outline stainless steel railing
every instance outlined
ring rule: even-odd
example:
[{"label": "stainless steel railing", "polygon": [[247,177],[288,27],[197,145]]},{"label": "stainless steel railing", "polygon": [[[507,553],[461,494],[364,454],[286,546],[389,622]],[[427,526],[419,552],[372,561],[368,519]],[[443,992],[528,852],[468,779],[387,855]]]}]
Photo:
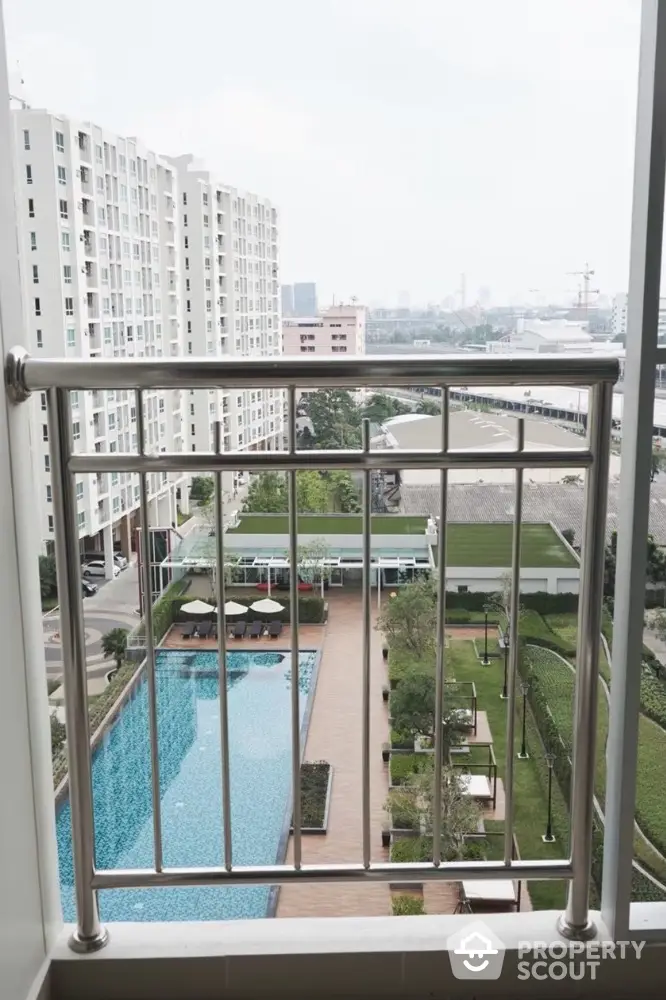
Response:
[{"label": "stainless steel railing", "polygon": [[[268,884],[315,881],[342,882],[486,879],[569,879],[568,903],[559,928],[568,937],[585,937],[593,932],[589,918],[589,881],[591,866],[598,658],[604,562],[604,537],[612,407],[612,387],[619,372],[616,358],[541,356],[527,359],[500,356],[225,359],[36,360],[17,348],[6,358],[5,375],[10,395],[17,403],[37,389],[48,393],[53,505],[65,681],[77,927],[70,944],[75,950],[92,951],[104,946],[107,935],[99,920],[96,890],[134,887]],[[290,563],[297,565],[297,507],[296,476],[297,470],[343,468],[361,471],[363,477],[362,724],[361,743],[363,841],[361,861],[312,866],[302,863],[300,825],[300,746],[298,706],[298,657],[297,574],[291,572],[292,644],[293,864],[247,867],[232,864],[225,646],[222,470],[256,469],[288,472]],[[139,472],[141,521],[147,527],[147,473],[212,471],[215,475],[216,554],[219,584],[218,616],[224,865],[205,868],[167,868],[163,866],[155,701],[155,655],[150,607],[146,605],[146,642],[154,827],[154,865],[152,869],[98,871],[95,864],[90,744],[88,726],[85,650],[76,511],[75,474],[112,471]],[[437,623],[434,849],[432,863],[380,864],[371,862],[370,795],[370,476],[373,469],[425,468],[440,469],[441,495],[437,572],[439,589]],[[446,675],[445,616],[448,469],[469,467],[515,469],[515,516],[513,530],[507,725],[505,852],[503,861],[476,862],[441,861],[442,697]],[[570,857],[559,860],[513,860],[514,783],[513,778],[515,700],[519,630],[519,581],[523,469],[537,467],[586,469],[585,521],[582,541],[574,732]],[[300,387],[381,387],[418,384],[441,387],[443,444],[439,451],[370,451],[368,425],[364,424],[361,451],[299,452],[296,446],[296,389]],[[212,388],[288,388],[288,449],[275,452],[222,452],[219,426],[213,453],[147,453],[143,421],[143,390]],[[516,451],[454,450],[448,445],[449,386],[519,384],[592,386],[587,447],[565,450],[526,450],[521,420]],[[70,390],[134,389],[137,399],[138,454],[73,453]],[[144,593],[150,593],[148,531],[142,531]]]}]

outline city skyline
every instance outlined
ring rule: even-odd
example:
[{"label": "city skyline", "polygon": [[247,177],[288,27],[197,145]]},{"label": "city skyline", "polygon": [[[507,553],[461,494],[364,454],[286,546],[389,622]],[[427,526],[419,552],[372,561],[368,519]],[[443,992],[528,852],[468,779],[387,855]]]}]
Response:
[{"label": "city skyline", "polygon": [[[419,0],[407,10],[399,2],[319,3],[314,10],[302,0],[288,0],[278,9],[262,1],[223,10],[203,0],[193,1],[184,20],[168,0],[156,21],[149,6],[118,0],[111,22],[97,25],[94,12],[71,0],[54,7],[37,0],[28,13],[12,0],[6,10],[10,63],[15,77],[18,62],[30,104],[73,117],[98,121],[169,156],[189,148],[231,183],[262,191],[278,206],[283,222],[282,282],[316,281],[322,304],[350,300],[395,302],[397,290],[408,288],[413,302],[440,301],[455,293],[464,272],[470,301],[478,288],[491,287],[494,301],[525,301],[531,288],[558,302],[575,299],[577,279],[567,276],[586,260],[594,262],[598,285],[611,295],[627,286],[637,64],[639,6],[624,0],[538,5],[519,0],[501,6],[480,0],[466,5]],[[252,60],[245,44],[224,44],[252,38]]]}]

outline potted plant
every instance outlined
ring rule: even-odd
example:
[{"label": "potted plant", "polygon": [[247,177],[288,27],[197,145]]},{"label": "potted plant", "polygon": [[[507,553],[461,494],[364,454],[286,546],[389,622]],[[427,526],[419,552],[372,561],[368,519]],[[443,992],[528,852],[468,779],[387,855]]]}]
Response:
[{"label": "potted plant", "polygon": [[382,696],[384,703],[388,703],[390,695],[390,689],[388,685],[382,685]]},{"label": "potted plant", "polygon": [[382,744],[382,759],[384,763],[388,763],[390,759],[391,747],[387,741]]}]

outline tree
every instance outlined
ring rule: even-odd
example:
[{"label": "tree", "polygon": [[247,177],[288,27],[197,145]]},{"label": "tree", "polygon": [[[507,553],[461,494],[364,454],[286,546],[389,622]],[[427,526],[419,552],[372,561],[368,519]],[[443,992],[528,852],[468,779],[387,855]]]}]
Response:
[{"label": "tree", "polygon": [[114,658],[117,670],[121,666],[125,653],[127,645],[128,630],[120,627],[116,627],[103,635],[101,641],[102,650],[105,658]]},{"label": "tree", "polygon": [[431,579],[424,579],[401,587],[385,604],[377,620],[377,629],[383,633],[392,648],[413,653],[416,658],[422,658],[434,654],[436,646],[436,627],[437,621],[436,592]]},{"label": "tree", "polygon": [[284,513],[288,509],[287,486],[284,474],[276,472],[263,472],[251,477],[246,497],[243,506],[244,511],[250,513]]},{"label": "tree", "polygon": [[374,393],[370,398],[362,410],[362,416],[370,420],[375,423],[381,423],[395,416],[411,412],[412,408],[399,400],[384,393]]},{"label": "tree", "polygon": [[666,452],[659,449],[653,449],[651,460],[651,482],[654,481],[655,477],[663,470],[666,464]]},{"label": "tree", "polygon": [[567,541],[570,546],[574,546],[575,534],[575,530],[570,527],[563,529],[561,533],[563,538]]},{"label": "tree", "polygon": [[333,470],[327,474],[331,500],[335,510],[342,513],[358,513],[361,509],[358,492],[353,482],[350,472],[343,470]]},{"label": "tree", "polygon": [[305,582],[311,583],[314,587],[319,586],[322,598],[324,594],[324,582],[330,578],[331,568],[326,561],[330,556],[330,548],[325,538],[314,538],[310,544],[299,546],[297,552],[298,574]]},{"label": "tree", "polygon": [[419,402],[415,412],[428,415],[439,415],[441,412],[441,406],[434,400],[424,396]]},{"label": "tree", "polygon": [[[434,742],[435,732],[435,699],[436,683],[433,671],[409,670],[391,694],[391,707],[392,727],[394,731],[412,739],[424,737]],[[466,731],[466,727],[459,713],[454,710],[443,715],[443,759],[447,761],[451,747],[459,744]]]},{"label": "tree", "polygon": [[58,718],[54,711],[50,716],[51,741],[52,759],[60,752],[66,738],[66,726]]},{"label": "tree", "polygon": [[[443,859],[451,860],[462,857],[465,835],[476,831],[480,816],[479,805],[467,794],[459,770],[447,765],[442,768],[441,797],[441,837],[440,848]],[[424,837],[432,838],[434,809],[434,762],[428,762],[425,771],[410,776],[407,782],[398,789],[390,792],[385,809],[392,814],[400,814],[416,830],[421,830]]]},{"label": "tree", "polygon": [[561,480],[562,484],[569,485],[582,485],[583,481],[581,476],[576,474],[565,475]]},{"label": "tree", "polygon": [[310,394],[304,404],[313,426],[313,432],[317,448],[323,450],[359,448],[361,441],[361,414],[350,393],[344,390],[334,389],[321,389]]},{"label": "tree", "polygon": [[[658,546],[650,533],[647,543],[647,579],[650,583],[663,586],[666,582],[666,555],[663,549]],[[610,542],[606,549],[604,584],[604,594],[610,597],[614,596],[616,567],[617,543],[617,531],[612,531]]]},{"label": "tree", "polygon": [[57,585],[56,564],[55,557],[51,555],[39,555],[39,571],[41,596],[42,600],[48,599],[57,595]]},{"label": "tree", "polygon": [[194,502],[200,505],[205,505],[211,501],[215,490],[214,481],[212,477],[208,476],[195,476],[192,480],[190,490],[190,499]]},{"label": "tree", "polygon": [[[329,509],[329,490],[326,481],[321,473],[315,470],[302,470],[297,473],[296,482],[297,504],[299,513],[326,513]],[[288,506],[288,494],[286,500]]]},{"label": "tree", "polygon": [[297,446],[299,450],[314,450],[317,446],[317,442],[309,426],[308,425],[304,425],[297,435]]}]

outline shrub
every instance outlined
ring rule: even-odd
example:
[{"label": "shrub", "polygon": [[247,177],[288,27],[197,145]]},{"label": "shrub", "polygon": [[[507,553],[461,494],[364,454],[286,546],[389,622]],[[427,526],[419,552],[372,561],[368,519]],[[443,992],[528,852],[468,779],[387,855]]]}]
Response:
[{"label": "shrub", "polygon": [[412,653],[389,647],[388,666],[389,680],[396,685],[407,673],[418,672],[430,673],[434,678],[435,662],[435,655],[421,660]]},{"label": "shrub", "polygon": [[[308,594],[299,596],[299,624],[321,623],[324,619],[325,602],[319,595]],[[233,600],[249,609],[243,617],[246,622],[250,623],[256,620],[266,620],[266,614],[253,611],[250,606],[256,601],[262,598],[262,595],[254,593],[250,595],[233,593]],[[190,600],[190,596],[181,596],[169,602],[173,605],[171,623],[192,620],[185,615],[182,615],[180,610],[182,605]],[[269,616],[285,623],[290,623],[290,609],[288,596],[284,602],[281,594],[274,598],[284,605],[284,610]],[[216,604],[216,598],[210,597],[207,601],[212,604]],[[227,600],[231,599],[230,594],[226,593]],[[155,608],[153,615],[155,621]]]},{"label": "shrub", "polygon": [[407,734],[402,733],[392,729],[390,734],[391,738],[391,749],[396,750],[408,750],[412,751],[414,746],[414,740]]},{"label": "shrub", "polygon": [[469,840],[464,843],[462,850],[462,858],[466,861],[481,861],[486,860],[487,841]]},{"label": "shrub", "polygon": [[447,610],[445,619],[447,624],[464,624],[470,622],[471,618],[470,612],[466,610],[457,610]]},{"label": "shrub", "polygon": [[431,838],[423,837],[404,837],[393,841],[390,852],[390,861],[393,863],[410,863],[427,862],[432,861],[432,842]]},{"label": "shrub", "polygon": [[425,915],[425,910],[423,898],[406,894],[403,894],[392,897],[392,914],[397,916],[418,915]]}]

